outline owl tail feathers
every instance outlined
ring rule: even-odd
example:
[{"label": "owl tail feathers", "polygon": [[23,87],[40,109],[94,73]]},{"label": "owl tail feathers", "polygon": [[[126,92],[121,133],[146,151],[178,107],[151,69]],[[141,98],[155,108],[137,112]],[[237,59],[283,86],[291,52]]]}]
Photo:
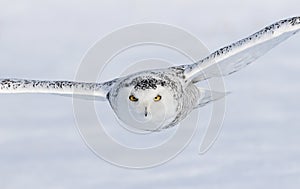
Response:
[{"label": "owl tail feathers", "polygon": [[210,103],[211,102],[219,100],[223,98],[227,95],[231,93],[232,92],[224,92],[214,91],[207,89],[198,87],[199,93],[200,94],[199,97],[198,104],[194,107],[197,108],[202,107]]}]

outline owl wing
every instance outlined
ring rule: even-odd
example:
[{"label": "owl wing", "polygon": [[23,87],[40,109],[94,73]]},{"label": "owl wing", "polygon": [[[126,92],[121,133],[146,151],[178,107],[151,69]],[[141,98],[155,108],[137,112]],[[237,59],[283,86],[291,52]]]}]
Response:
[{"label": "owl wing", "polygon": [[23,93],[33,93],[52,94],[59,95],[89,99],[102,100],[102,101],[106,100],[106,96],[109,91],[116,81],[117,80],[113,80],[102,83],[87,83],[83,82],[63,81],[45,81],[37,80],[15,79],[0,79],[0,94]]},{"label": "owl wing", "polygon": [[231,93],[229,92],[224,92],[214,91],[212,90],[199,87],[198,86],[199,93],[200,91],[200,96],[198,102],[198,104],[193,108],[197,108],[202,107],[210,103],[223,98],[227,95]]},{"label": "owl wing", "polygon": [[233,73],[239,70],[252,62],[264,54],[277,45],[290,37],[295,34],[300,30],[300,17],[294,17],[288,19],[282,20],[268,26],[244,39],[238,41],[228,46],[222,48],[214,52],[205,58],[195,63],[188,65],[181,66],[184,70],[184,74],[187,81],[193,83],[207,79],[212,77],[216,77],[225,76]]}]

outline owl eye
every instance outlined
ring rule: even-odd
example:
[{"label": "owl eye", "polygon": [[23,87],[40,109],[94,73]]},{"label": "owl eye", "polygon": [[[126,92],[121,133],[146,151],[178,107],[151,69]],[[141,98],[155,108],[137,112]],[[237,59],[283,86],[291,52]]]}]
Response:
[{"label": "owl eye", "polygon": [[130,101],[134,101],[134,102],[138,101],[138,97],[137,99],[134,95],[130,95],[129,98]]},{"label": "owl eye", "polygon": [[153,100],[156,102],[161,100],[161,96],[159,95],[156,96],[156,98],[155,96]]}]

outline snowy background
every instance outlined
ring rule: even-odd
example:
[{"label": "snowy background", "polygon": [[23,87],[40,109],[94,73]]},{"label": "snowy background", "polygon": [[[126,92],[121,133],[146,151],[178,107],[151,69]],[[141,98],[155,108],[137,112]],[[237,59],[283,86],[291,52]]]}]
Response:
[{"label": "snowy background", "polygon": [[[300,93],[299,81],[300,77],[300,35],[293,37],[279,46],[247,68],[225,79],[227,90],[232,92],[227,99],[227,109],[222,132],[212,149],[204,155],[197,155],[198,146],[206,126],[201,126],[193,141],[186,150],[173,160],[161,166],[149,169],[131,170],[113,166],[100,159],[86,147],[75,126],[71,99],[57,96],[41,95],[1,95],[0,102],[0,189],[33,188],[57,189],[68,188],[174,188],[231,188],[299,188],[300,184],[300,103],[299,99]],[[299,0],[273,1],[269,0],[239,1],[180,1],[176,0],[160,1],[45,1],[16,1],[0,0],[0,74],[2,78],[10,77],[57,80],[58,79],[73,80],[82,57],[88,48],[97,40],[114,30],[126,25],[147,22],[156,22],[174,25],[185,29],[199,38],[212,50],[244,37],[273,22],[283,18],[299,15]]]}]

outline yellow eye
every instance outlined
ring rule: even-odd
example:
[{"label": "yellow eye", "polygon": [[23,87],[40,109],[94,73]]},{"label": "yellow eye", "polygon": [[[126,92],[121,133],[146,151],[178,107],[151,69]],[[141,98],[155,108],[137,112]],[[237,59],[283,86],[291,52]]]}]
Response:
[{"label": "yellow eye", "polygon": [[133,102],[138,101],[138,97],[137,99],[134,95],[130,95],[129,98],[130,101],[135,101]]},{"label": "yellow eye", "polygon": [[160,95],[156,95],[158,96],[154,97],[154,101],[156,101],[156,102],[161,100],[161,96]]}]

